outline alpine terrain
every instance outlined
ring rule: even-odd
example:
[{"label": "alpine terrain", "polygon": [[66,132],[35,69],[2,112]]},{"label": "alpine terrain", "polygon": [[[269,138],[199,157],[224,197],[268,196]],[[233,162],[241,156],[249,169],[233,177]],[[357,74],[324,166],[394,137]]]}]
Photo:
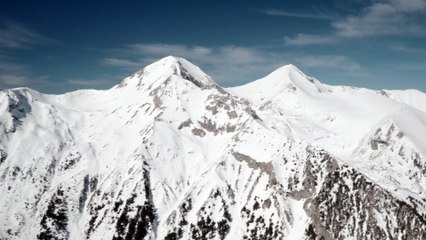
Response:
[{"label": "alpine terrain", "polygon": [[228,239],[420,239],[426,239],[426,94],[415,90],[398,91],[384,90],[380,91],[358,88],[326,85],[304,74],[294,65],[285,65],[261,79],[239,87],[223,88],[197,67],[184,59],[170,56],[162,59],[133,74],[109,90],[81,90],[60,95],[48,95],[26,88],[1,90],[0,98],[0,239]]}]

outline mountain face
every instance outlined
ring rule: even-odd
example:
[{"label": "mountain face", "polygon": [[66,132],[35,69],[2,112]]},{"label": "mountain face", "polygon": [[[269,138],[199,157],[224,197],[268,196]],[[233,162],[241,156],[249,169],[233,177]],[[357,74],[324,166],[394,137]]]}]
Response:
[{"label": "mountain face", "polygon": [[415,91],[378,91],[347,87],[328,86],[304,74],[293,65],[284,66],[264,78],[240,87],[224,89],[198,68],[184,59],[167,56],[127,78],[111,89],[103,91],[82,90],[60,95],[47,95],[25,88],[0,91],[0,239],[271,239],[426,239],[426,94]]}]

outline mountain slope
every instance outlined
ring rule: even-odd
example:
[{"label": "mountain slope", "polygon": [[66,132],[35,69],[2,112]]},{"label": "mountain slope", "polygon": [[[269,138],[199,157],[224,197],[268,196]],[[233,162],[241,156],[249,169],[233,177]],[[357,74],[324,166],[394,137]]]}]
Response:
[{"label": "mountain slope", "polygon": [[166,57],[125,79],[115,87],[105,91],[85,90],[59,95],[45,95],[29,89],[13,89],[0,92],[0,192],[0,239],[288,239],[426,239],[425,152],[426,115],[422,110],[422,93],[409,100],[401,94],[397,97],[370,90],[328,86],[306,76],[294,66],[285,66],[265,78],[237,88],[223,89],[197,67],[182,58]]}]

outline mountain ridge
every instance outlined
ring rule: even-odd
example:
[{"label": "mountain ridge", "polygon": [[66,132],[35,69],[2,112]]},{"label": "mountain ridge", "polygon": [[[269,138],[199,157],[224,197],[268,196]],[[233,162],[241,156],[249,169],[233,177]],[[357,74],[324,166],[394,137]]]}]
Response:
[{"label": "mountain ridge", "polygon": [[[139,71],[111,89],[102,91],[87,90],[58,95],[48,95],[25,89],[0,91],[0,190],[4,193],[0,198],[0,238],[11,239],[84,239],[343,239],[426,238],[426,166],[422,138],[426,132],[426,114],[420,110],[423,106],[417,96],[410,99],[398,93],[394,96],[400,103],[377,91],[361,89],[343,89],[326,85],[304,74],[292,65],[277,69],[271,85],[284,80],[284,90],[266,85],[265,91],[250,84],[237,88],[222,88],[197,67],[183,59],[169,56]],[[276,94],[269,100],[255,94],[276,90]],[[286,85],[295,81],[296,91]]]}]

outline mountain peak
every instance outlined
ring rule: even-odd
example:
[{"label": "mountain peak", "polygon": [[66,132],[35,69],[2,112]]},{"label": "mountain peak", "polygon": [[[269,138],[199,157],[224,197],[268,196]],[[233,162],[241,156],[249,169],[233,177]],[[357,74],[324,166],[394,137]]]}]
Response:
[{"label": "mountain peak", "polygon": [[250,100],[253,102],[268,101],[282,94],[298,94],[315,95],[320,93],[330,91],[322,83],[315,79],[304,74],[299,68],[292,64],[288,64],[281,67],[266,76],[262,78],[244,85],[227,90],[239,96]]},{"label": "mountain peak", "polygon": [[150,64],[143,69],[160,68],[174,68],[178,67],[181,62],[188,61],[183,58],[178,57],[170,55],[162,58]]},{"label": "mountain peak", "polygon": [[299,68],[292,64],[288,64],[281,67],[277,69],[265,77],[259,80],[258,81],[268,85],[277,86],[282,86],[286,88],[290,86],[300,90],[305,93],[310,95],[322,92],[326,92],[329,91],[321,82],[314,78],[309,76],[302,72]]},{"label": "mountain peak", "polygon": [[274,71],[274,72],[276,71],[285,72],[283,71],[288,72],[299,72],[303,74],[303,72],[296,66],[292,64],[286,64],[279,68]]},{"label": "mountain peak", "polygon": [[303,82],[308,81],[312,83],[311,78],[310,78],[302,72],[299,68],[292,64],[288,64],[281,67],[277,69],[262,79],[268,79],[269,81],[286,82],[292,82],[296,84],[299,82]]},{"label": "mountain peak", "polygon": [[187,60],[186,59],[174,56],[167,56],[147,66],[143,69],[139,71],[127,78],[117,87],[121,87],[129,85],[141,86],[144,83],[151,83],[160,81],[162,82],[167,80],[173,77],[177,77],[183,80],[189,81],[198,87],[203,88],[209,88],[213,87],[217,85],[212,78],[205,73],[198,67]]}]

